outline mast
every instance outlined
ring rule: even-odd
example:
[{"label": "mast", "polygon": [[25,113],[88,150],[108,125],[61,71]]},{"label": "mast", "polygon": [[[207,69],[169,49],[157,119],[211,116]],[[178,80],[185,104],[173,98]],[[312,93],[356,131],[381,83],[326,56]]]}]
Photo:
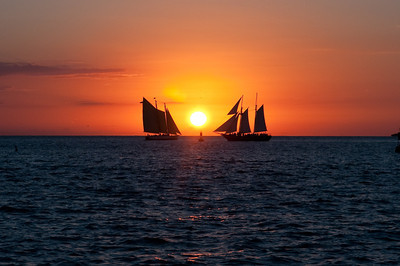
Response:
[{"label": "mast", "polygon": [[242,95],[241,100],[242,98],[241,105],[240,114],[242,114],[242,110],[243,102],[244,95]]},{"label": "mast", "polygon": [[164,103],[165,116],[166,128],[167,134],[169,134],[168,120],[167,113],[166,103]]},{"label": "mast", "polygon": [[255,112],[257,112],[257,99],[258,93],[256,93],[255,107]]},{"label": "mast", "polygon": [[257,101],[258,93],[256,93],[255,108],[255,117],[254,124],[253,133],[255,133],[256,127],[256,123],[257,109]]},{"label": "mast", "polygon": [[[243,118],[243,103],[244,95],[242,95],[241,98],[241,102],[240,113],[238,114],[238,118],[237,122],[239,123],[239,127],[236,131],[239,133],[241,133],[242,122]],[[240,117],[240,121],[239,119]]]}]

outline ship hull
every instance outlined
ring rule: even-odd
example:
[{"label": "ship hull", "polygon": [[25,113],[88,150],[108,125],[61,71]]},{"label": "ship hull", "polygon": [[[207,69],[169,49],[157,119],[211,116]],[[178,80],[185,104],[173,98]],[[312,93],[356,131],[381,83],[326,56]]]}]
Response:
[{"label": "ship hull", "polygon": [[147,135],[145,138],[145,140],[177,140],[179,136],[177,135]]},{"label": "ship hull", "polygon": [[272,137],[271,135],[267,134],[221,134],[223,137],[229,141],[269,141]]},{"label": "ship hull", "polygon": [[400,144],[396,146],[395,151],[396,153],[400,153]]}]

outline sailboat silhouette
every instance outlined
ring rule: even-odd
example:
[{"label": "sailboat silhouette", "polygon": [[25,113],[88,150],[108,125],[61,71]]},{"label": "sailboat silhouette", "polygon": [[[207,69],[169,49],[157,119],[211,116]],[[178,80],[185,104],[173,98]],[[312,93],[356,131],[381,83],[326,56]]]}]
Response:
[{"label": "sailboat silhouette", "polygon": [[227,115],[232,115],[229,119],[214,131],[220,134],[229,141],[269,141],[272,136],[267,133],[267,129],[264,114],[264,108],[263,104],[258,110],[257,107],[257,95],[256,100],[255,108],[256,112],[255,117],[254,129],[255,130],[251,131],[249,122],[248,113],[248,108],[242,113],[242,106],[240,112],[238,112],[239,103],[240,105],[243,101],[243,95],[230,111]]},{"label": "sailboat silhouette", "polygon": [[168,109],[164,103],[164,111],[157,109],[157,101],[155,108],[148,100],[143,97],[143,101],[141,102],[143,105],[143,122],[144,132],[151,133],[146,135],[146,140],[177,140],[181,133],[178,128],[173,119]]}]

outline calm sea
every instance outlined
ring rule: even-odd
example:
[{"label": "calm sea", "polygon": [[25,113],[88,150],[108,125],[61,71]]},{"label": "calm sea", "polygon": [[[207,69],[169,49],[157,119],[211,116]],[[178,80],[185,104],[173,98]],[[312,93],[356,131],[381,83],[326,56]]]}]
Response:
[{"label": "calm sea", "polygon": [[128,264],[206,264],[211,265],[276,264],[397,264],[400,260],[400,154],[395,154],[396,139],[388,137],[274,137],[270,142],[228,142],[220,137],[206,137],[204,142],[198,142],[196,137],[183,137],[177,141],[144,141],[143,137],[0,137],[0,264],[105,264],[109,265]]}]

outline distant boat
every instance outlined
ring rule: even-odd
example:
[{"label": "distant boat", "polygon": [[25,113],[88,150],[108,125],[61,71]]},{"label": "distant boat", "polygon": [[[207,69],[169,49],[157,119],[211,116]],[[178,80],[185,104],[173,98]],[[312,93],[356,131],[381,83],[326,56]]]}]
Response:
[{"label": "distant boat", "polygon": [[157,101],[155,107],[148,101],[144,97],[142,102],[143,106],[143,122],[144,132],[148,133],[145,138],[147,140],[177,140],[181,133],[178,128],[173,119],[168,109],[164,103],[164,111],[157,109]]},{"label": "distant boat", "polygon": [[237,111],[240,103],[242,107],[243,97],[243,95],[230,111],[227,115],[232,115],[229,119],[213,132],[218,132],[222,136],[229,141],[269,141],[272,136],[267,133],[267,129],[265,121],[264,110],[263,104],[258,110],[257,107],[257,94],[256,97],[255,112],[256,110],[254,128],[251,132],[249,121],[248,114],[248,108],[243,113],[241,107],[239,112]]},{"label": "distant boat", "polygon": [[199,142],[203,142],[204,140],[202,133],[203,132],[200,132],[200,136],[198,140]]},{"label": "distant boat", "polygon": [[397,145],[395,149],[396,154],[397,153],[400,153],[400,132],[398,132],[397,135],[398,140]]}]

